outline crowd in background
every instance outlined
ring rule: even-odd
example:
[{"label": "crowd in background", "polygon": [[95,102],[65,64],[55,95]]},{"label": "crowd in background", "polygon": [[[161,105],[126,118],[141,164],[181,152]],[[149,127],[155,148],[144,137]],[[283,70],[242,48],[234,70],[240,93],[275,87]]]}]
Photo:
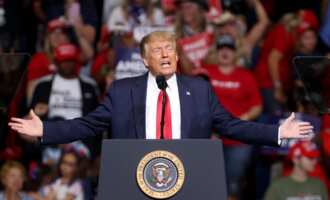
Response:
[{"label": "crowd in background", "polygon": [[[110,131],[96,137],[61,145],[40,145],[35,138],[24,137],[8,129],[6,123],[11,116],[26,116],[31,109],[44,120],[54,120],[71,119],[83,116],[96,107],[114,80],[141,75],[147,72],[140,55],[139,42],[144,35],[156,30],[172,31],[176,33],[179,58],[179,74],[201,77],[210,82],[220,102],[232,115],[242,119],[278,125],[291,111],[295,112],[297,119],[312,122],[315,131],[307,141],[284,141],[282,147],[277,149],[249,145],[223,138],[225,166],[229,199],[328,199],[330,186],[330,115],[320,115],[319,109],[311,101],[305,89],[305,84],[300,78],[294,58],[330,56],[330,2],[318,0],[208,0],[13,0],[0,0],[0,171],[0,200],[33,199],[59,199],[92,199],[96,197],[100,160],[101,139],[112,137]],[[327,106],[330,106],[329,69],[318,86]],[[222,133],[214,133],[212,139],[217,140]]]}]

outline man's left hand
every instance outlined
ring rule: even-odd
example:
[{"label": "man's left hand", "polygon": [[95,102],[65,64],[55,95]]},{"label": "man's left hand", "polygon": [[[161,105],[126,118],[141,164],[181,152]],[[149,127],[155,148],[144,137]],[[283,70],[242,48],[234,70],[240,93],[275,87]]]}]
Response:
[{"label": "man's left hand", "polygon": [[280,139],[284,139],[297,138],[297,139],[302,138],[308,138],[311,132],[312,133],[313,131],[313,126],[308,122],[304,122],[295,120],[295,116],[293,112],[280,126],[279,129]]}]

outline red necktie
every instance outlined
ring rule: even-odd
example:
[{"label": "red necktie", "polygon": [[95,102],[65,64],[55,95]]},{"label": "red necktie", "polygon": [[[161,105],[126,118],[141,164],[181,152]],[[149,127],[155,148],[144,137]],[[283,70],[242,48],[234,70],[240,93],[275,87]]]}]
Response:
[{"label": "red necktie", "polygon": [[[166,94],[165,114],[164,119],[164,139],[172,139],[172,133],[171,116],[170,103],[168,95]],[[165,95],[164,91],[160,91],[158,98],[157,105],[157,111],[156,130],[156,135],[157,139],[160,139],[161,131],[161,124],[160,126],[162,111],[162,100],[164,93]]]}]

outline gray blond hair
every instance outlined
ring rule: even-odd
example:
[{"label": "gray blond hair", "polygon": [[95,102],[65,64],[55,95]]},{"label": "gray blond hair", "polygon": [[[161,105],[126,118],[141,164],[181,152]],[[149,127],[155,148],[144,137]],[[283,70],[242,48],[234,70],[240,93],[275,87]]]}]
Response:
[{"label": "gray blond hair", "polygon": [[152,32],[143,37],[141,41],[139,46],[142,58],[143,57],[144,57],[146,53],[146,45],[151,42],[158,40],[160,41],[164,40],[169,41],[174,43],[176,50],[176,36],[173,32],[167,31],[156,31]]}]

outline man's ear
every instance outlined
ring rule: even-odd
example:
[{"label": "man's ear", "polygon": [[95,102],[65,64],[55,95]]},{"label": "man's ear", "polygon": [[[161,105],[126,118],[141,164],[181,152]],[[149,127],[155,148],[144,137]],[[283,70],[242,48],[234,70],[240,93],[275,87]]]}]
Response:
[{"label": "man's ear", "polygon": [[179,58],[177,53],[176,56],[176,62],[178,62]]},{"label": "man's ear", "polygon": [[144,58],[142,58],[144,64],[148,69],[148,63],[146,59]]}]

